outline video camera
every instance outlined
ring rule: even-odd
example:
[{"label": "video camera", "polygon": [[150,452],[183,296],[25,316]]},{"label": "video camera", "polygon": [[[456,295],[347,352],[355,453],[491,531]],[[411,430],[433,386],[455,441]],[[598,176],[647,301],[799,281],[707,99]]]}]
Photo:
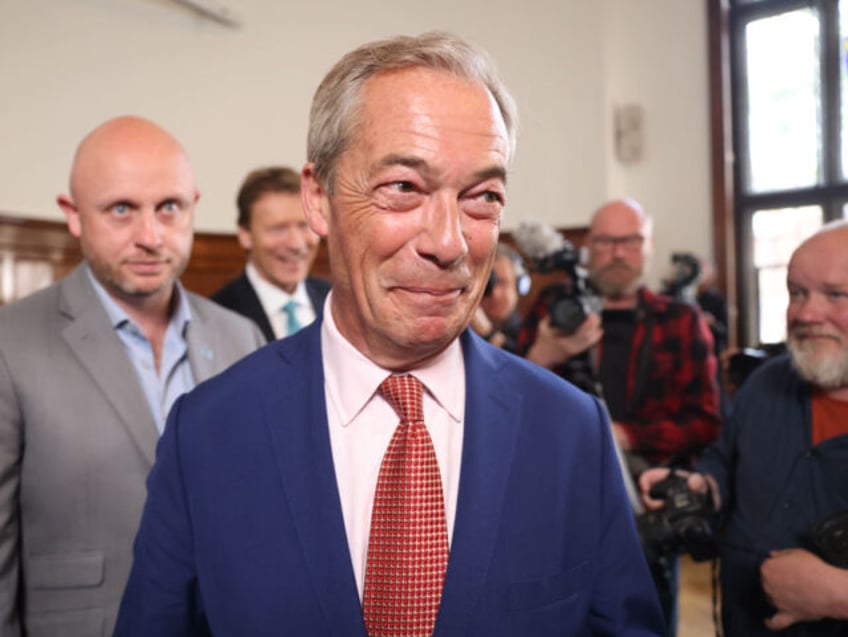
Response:
[{"label": "video camera", "polygon": [[568,334],[575,332],[591,313],[600,312],[601,301],[592,289],[581,263],[580,253],[571,242],[567,241],[552,227],[533,222],[523,222],[515,233],[515,240],[528,259],[529,268],[538,273],[563,272],[569,277],[562,290],[548,302],[548,310],[551,325]]},{"label": "video camera", "polygon": [[671,255],[672,274],[670,278],[663,281],[663,293],[675,299],[690,302],[694,301],[694,287],[701,273],[701,266],[697,257],[690,253],[684,252],[676,252]]},{"label": "video camera", "polygon": [[668,477],[656,483],[651,487],[650,494],[652,498],[665,500],[665,505],[662,509],[647,511],[636,516],[636,526],[640,541],[649,563],[656,563],[661,558],[686,552],[696,561],[705,561],[717,555],[717,545],[714,533],[715,510],[709,496],[690,490],[687,485],[687,477],[682,473],[672,470]]}]

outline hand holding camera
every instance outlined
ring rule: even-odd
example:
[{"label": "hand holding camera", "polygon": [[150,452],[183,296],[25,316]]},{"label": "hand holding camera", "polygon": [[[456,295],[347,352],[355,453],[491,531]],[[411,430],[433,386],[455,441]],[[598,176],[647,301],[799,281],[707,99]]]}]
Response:
[{"label": "hand holding camera", "polygon": [[696,473],[679,469],[672,470],[664,467],[655,467],[642,472],[639,477],[639,485],[645,507],[650,510],[660,509],[666,505],[666,500],[659,496],[664,492],[665,484],[658,484],[670,477],[673,472],[675,476],[684,478],[686,486],[690,490],[710,497],[713,510],[718,511],[721,507],[720,490],[711,475]]},{"label": "hand holding camera", "polygon": [[649,562],[684,552],[690,554],[695,561],[702,561],[714,557],[716,553],[716,543],[714,533],[714,518],[719,504],[713,495],[717,490],[711,487],[708,476],[670,469],[649,469],[640,476],[640,487],[647,511],[636,518],[637,531]]},{"label": "hand holding camera", "polygon": [[572,334],[566,334],[552,324],[551,317],[546,317],[540,321],[535,339],[526,357],[533,362],[550,369],[583,353],[600,341],[603,334],[600,317],[596,314],[590,314]]},{"label": "hand holding camera", "polygon": [[827,618],[848,620],[848,597],[845,592],[848,588],[848,570],[836,566],[813,552],[798,548],[774,551],[761,565],[760,574],[763,590],[776,612],[765,620],[770,630],[782,630],[799,622],[816,621]]}]

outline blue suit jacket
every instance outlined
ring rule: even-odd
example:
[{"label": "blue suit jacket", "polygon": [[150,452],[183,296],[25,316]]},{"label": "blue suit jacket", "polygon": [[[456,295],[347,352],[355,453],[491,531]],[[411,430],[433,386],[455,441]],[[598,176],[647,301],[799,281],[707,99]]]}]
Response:
[{"label": "blue suit jacket", "polygon": [[[172,411],[148,483],[148,498],[135,546],[134,565],[122,604],[116,636],[162,637],[213,634],[217,637],[310,636],[365,637],[366,633],[348,549],[329,440],[320,349],[320,328],[317,322],[288,339],[273,342],[182,398]],[[467,379],[464,438],[457,510],[446,579],[434,636],[660,635],[663,625],[652,583],[636,535],[605,417],[599,403],[548,372],[493,347],[468,331],[462,336]]]}]

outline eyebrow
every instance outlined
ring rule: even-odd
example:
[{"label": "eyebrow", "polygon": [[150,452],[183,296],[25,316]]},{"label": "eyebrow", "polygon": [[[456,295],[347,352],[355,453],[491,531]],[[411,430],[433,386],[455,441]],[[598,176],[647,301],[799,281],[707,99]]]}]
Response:
[{"label": "eyebrow", "polygon": [[[435,172],[429,163],[422,159],[417,157],[392,153],[382,158],[377,164],[377,169],[398,165],[411,168],[429,177],[434,176]],[[490,179],[497,179],[506,184],[507,178],[507,174],[506,169],[502,166],[494,165],[475,172],[473,176],[475,181],[484,181]]]},{"label": "eyebrow", "polygon": [[493,166],[474,173],[475,177],[480,181],[484,181],[490,179],[497,179],[506,184],[507,180],[507,172],[505,168],[501,166]]}]

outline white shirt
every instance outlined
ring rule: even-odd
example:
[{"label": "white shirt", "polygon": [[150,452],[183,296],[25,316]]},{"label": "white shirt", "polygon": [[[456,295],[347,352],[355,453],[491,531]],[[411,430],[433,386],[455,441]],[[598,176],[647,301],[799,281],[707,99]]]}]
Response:
[{"label": "white shirt", "polygon": [[300,281],[293,294],[291,294],[267,281],[258,271],[252,263],[248,262],[245,269],[247,277],[256,292],[264,311],[268,318],[276,338],[281,338],[287,336],[287,316],[282,307],[292,299],[297,305],[295,314],[302,328],[314,321],[316,317],[311,301],[308,295],[304,281]]},{"label": "white shirt", "polygon": [[[391,406],[376,393],[380,383],[392,373],[376,365],[351,345],[339,332],[332,318],[332,291],[325,302],[321,337],[323,366],[325,374],[325,393],[332,454],[350,553],[360,599],[362,599],[373,499],[382,458],[400,419]],[[453,532],[460,475],[465,399],[465,379],[462,352],[459,342],[455,341],[434,361],[425,367],[409,371],[425,386],[423,405],[425,424],[432,439],[442,479],[449,543]]]}]

